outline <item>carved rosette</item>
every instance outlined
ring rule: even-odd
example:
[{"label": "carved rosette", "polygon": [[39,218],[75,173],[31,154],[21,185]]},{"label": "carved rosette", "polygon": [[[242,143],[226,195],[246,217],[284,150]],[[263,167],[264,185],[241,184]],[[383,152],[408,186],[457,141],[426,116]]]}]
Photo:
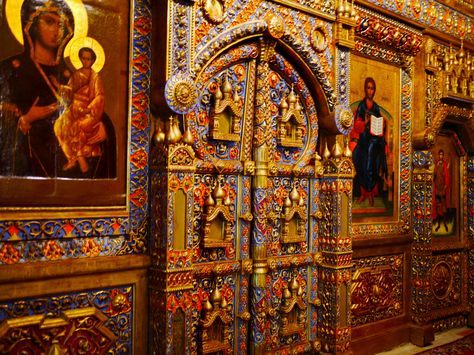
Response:
[{"label": "carved rosette", "polygon": [[212,23],[217,24],[223,22],[225,17],[226,7],[225,0],[202,0],[202,6],[203,12],[206,18]]},{"label": "carved rosette", "polygon": [[285,22],[284,21],[280,15],[272,14],[268,16],[267,17],[267,31],[271,37],[272,37],[276,39],[280,38],[284,35],[286,28]]},{"label": "carved rosette", "polygon": [[183,75],[175,75],[168,80],[165,87],[165,99],[169,107],[175,112],[179,114],[184,114],[189,113],[193,109],[196,104],[197,95],[197,91],[195,86],[193,82],[187,77]]},{"label": "carved rosette", "polygon": [[467,297],[466,290],[463,290],[462,283],[463,285],[463,258],[461,253],[438,254],[433,257],[433,262],[430,274],[430,289],[432,297],[430,299],[430,308],[438,315],[444,317],[449,314],[453,314],[461,309],[463,302]]}]

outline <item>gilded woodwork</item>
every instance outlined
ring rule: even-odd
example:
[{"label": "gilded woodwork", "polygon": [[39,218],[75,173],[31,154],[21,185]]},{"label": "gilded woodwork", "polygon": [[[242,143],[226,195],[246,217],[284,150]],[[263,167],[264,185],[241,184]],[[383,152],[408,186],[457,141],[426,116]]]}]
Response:
[{"label": "gilded woodwork", "polygon": [[455,313],[457,311],[466,310],[468,307],[465,302],[467,298],[466,290],[462,286],[466,276],[462,274],[465,272],[464,262],[462,253],[458,252],[433,255],[432,265],[429,277],[430,282],[431,302],[432,318],[436,319],[446,315]]},{"label": "gilded woodwork", "polygon": [[238,141],[240,140],[242,112],[240,107],[242,98],[239,95],[236,88],[233,88],[226,73],[224,75],[224,79],[220,85],[218,83],[216,91],[213,95],[214,103],[210,116],[210,130],[211,138],[218,140]]},{"label": "gilded woodwork", "polygon": [[[379,45],[383,45],[389,48],[397,50],[395,56],[399,56],[405,53],[412,57],[416,56],[423,46],[423,39],[421,33],[401,24],[397,24],[386,17],[356,6],[357,15],[358,15],[356,30],[356,35],[368,41],[372,40]],[[404,61],[400,58],[400,62]]]},{"label": "gilded woodwork", "polygon": [[306,302],[302,299],[303,291],[301,286],[298,282],[295,276],[292,276],[291,281],[284,285],[283,294],[283,298],[278,311],[280,314],[280,335],[287,336],[304,331],[306,324]]},{"label": "gilded woodwork", "polygon": [[196,102],[197,94],[196,89],[193,83],[190,79],[183,76],[178,75],[169,79],[166,84],[165,89],[165,98],[169,106],[177,113],[187,113],[192,109]]},{"label": "gilded woodwork", "polygon": [[472,57],[470,52],[465,50],[462,41],[460,47],[454,50],[452,44],[449,47],[436,43],[432,38],[428,37],[425,42],[425,69],[429,75],[434,75],[437,83],[440,94],[440,99],[447,98],[470,103],[474,103],[474,67]]},{"label": "gilded woodwork", "polygon": [[[28,316],[5,320],[0,325],[0,351],[7,353],[39,352],[46,351],[50,354],[75,353],[87,353],[104,354],[108,353],[113,344],[117,340],[117,336],[104,325],[108,317],[95,307],[89,307],[63,311],[60,317],[49,317],[45,314]],[[120,302],[114,299],[115,306],[122,308],[126,301]]]},{"label": "gilded woodwork", "polygon": [[299,194],[295,185],[290,194],[285,198],[284,209],[281,217],[281,234],[280,239],[282,243],[292,243],[301,242],[306,240],[306,231],[307,213],[304,200]]},{"label": "gilded woodwork", "polygon": [[353,3],[346,0],[339,0],[336,9],[336,14],[335,31],[334,35],[335,43],[341,46],[346,47],[352,49],[355,47],[355,28],[357,23],[356,18],[357,13]]},{"label": "gilded woodwork", "polygon": [[203,236],[202,240],[204,248],[209,248],[224,247],[233,245],[234,234],[233,230],[235,222],[233,214],[230,209],[232,202],[229,195],[222,189],[221,182],[219,179],[212,193],[209,193],[205,203],[205,213],[203,214],[204,224]]},{"label": "gilded woodwork", "polygon": [[225,4],[227,2],[224,0],[202,0],[202,6],[204,14],[212,23],[218,23],[223,22],[226,10]]},{"label": "gilded woodwork", "polygon": [[354,265],[356,269],[353,275],[351,289],[351,321],[354,326],[359,326],[384,319],[388,319],[402,314],[404,306],[403,293],[403,275],[404,271],[403,262],[404,264],[403,255],[395,255],[391,256],[376,257],[358,260],[354,260]]},{"label": "gilded woodwork", "polygon": [[216,285],[212,292],[203,303],[203,315],[200,321],[200,323],[202,334],[201,344],[199,346],[200,353],[205,354],[210,354],[218,352],[222,352],[225,354],[232,354],[230,343],[231,337],[229,326],[233,321],[233,318],[230,311],[230,307],[219,289]]},{"label": "gilded woodwork", "polygon": [[288,147],[303,147],[303,117],[301,112],[302,108],[300,104],[299,99],[295,94],[293,89],[293,87],[287,97],[283,97],[280,103],[280,114],[277,125],[278,136],[277,141],[281,146]]}]

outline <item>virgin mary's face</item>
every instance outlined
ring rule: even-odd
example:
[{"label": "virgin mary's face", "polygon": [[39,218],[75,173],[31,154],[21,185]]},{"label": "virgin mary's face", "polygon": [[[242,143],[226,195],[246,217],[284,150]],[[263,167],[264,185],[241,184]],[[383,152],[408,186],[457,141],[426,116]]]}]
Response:
[{"label": "virgin mary's face", "polygon": [[41,14],[38,20],[37,31],[37,39],[40,44],[44,47],[48,49],[55,50],[60,44],[63,38],[63,25],[60,16],[54,13],[50,13],[46,12],[46,13]]}]

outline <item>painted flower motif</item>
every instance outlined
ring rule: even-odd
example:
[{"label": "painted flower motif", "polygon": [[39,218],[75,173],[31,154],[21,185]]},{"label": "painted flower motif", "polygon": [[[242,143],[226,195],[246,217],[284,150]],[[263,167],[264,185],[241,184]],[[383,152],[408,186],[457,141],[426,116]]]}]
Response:
[{"label": "painted flower motif", "polygon": [[210,144],[205,145],[206,153],[210,155],[214,155],[215,153],[215,149],[214,145]]},{"label": "painted flower motif", "polygon": [[135,57],[133,61],[134,67],[136,70],[142,74],[146,74],[150,68],[149,61],[148,57],[143,54],[139,54],[139,55]]},{"label": "painted flower motif", "polygon": [[146,191],[142,188],[138,188],[130,195],[130,199],[133,204],[140,208],[144,206],[144,205],[147,201],[147,195]]},{"label": "painted flower motif", "polygon": [[145,111],[146,108],[148,104],[148,99],[145,93],[143,92],[142,92],[132,97],[132,104],[137,110],[138,111]]},{"label": "painted flower motif", "polygon": [[203,182],[194,189],[194,199],[198,204],[200,207],[204,206],[206,199],[209,193],[209,191],[205,184]]},{"label": "painted flower motif", "polygon": [[204,126],[208,125],[209,121],[209,117],[207,112],[205,111],[200,111],[198,115],[198,124],[202,126]]},{"label": "painted flower motif", "polygon": [[64,253],[64,252],[60,246],[56,241],[51,240],[46,243],[46,244],[43,250],[43,254],[47,259],[52,260],[56,260],[60,258]]},{"label": "painted flower motif", "polygon": [[277,73],[273,72],[270,73],[269,79],[270,87],[275,88],[280,80],[280,78]]},{"label": "painted flower motif", "polygon": [[235,146],[230,149],[229,155],[231,159],[237,159],[238,155],[239,152],[237,147]]},{"label": "painted flower motif", "polygon": [[237,77],[237,80],[240,82],[244,80],[245,78],[245,72],[246,74],[245,67],[241,64],[237,65],[236,64],[234,71]]},{"label": "painted flower motif", "polygon": [[7,243],[3,245],[3,246],[0,250],[0,262],[7,264],[13,264],[17,263],[20,259],[20,252],[11,244]]},{"label": "painted flower motif", "polygon": [[141,169],[145,168],[147,166],[148,160],[148,156],[146,152],[142,149],[138,149],[134,154],[132,154],[130,158],[132,163],[136,168]]},{"label": "painted flower motif", "polygon": [[187,292],[185,293],[184,293],[181,299],[180,305],[183,310],[187,309],[192,307],[193,303],[193,301],[189,293]]},{"label": "painted flower motif", "polygon": [[180,185],[180,182],[177,176],[173,175],[170,178],[169,182],[169,186],[171,190],[175,192],[179,189]]},{"label": "painted flower motif", "polygon": [[175,295],[173,294],[172,293],[168,299],[167,306],[167,310],[172,312],[173,314],[179,306],[179,301]]},{"label": "painted flower motif", "polygon": [[101,250],[100,246],[94,239],[90,238],[89,238],[85,240],[85,241],[82,248],[83,253],[87,255],[88,256],[93,257],[99,255]]},{"label": "painted flower motif", "polygon": [[184,191],[184,192],[188,192],[193,186],[193,181],[191,177],[192,176],[185,176],[182,183],[182,187]]},{"label": "painted flower motif", "polygon": [[270,111],[272,116],[274,117],[278,115],[279,114],[279,110],[278,106],[274,103],[272,102],[270,106]]},{"label": "painted flower motif", "polygon": [[139,130],[144,130],[148,125],[148,115],[143,112],[140,111],[132,115],[131,122],[132,125]]},{"label": "painted flower motif", "polygon": [[274,200],[278,205],[283,206],[284,201],[286,198],[288,194],[284,187],[282,186],[280,186],[276,189],[275,189],[273,197]]},{"label": "painted flower motif", "polygon": [[215,81],[213,81],[209,86],[208,88],[210,92],[210,93],[215,94],[217,90],[218,86],[218,83]]},{"label": "painted flower motif", "polygon": [[127,313],[131,311],[131,303],[127,294],[122,292],[119,291],[121,290],[114,289],[111,293],[110,298],[111,300],[108,308],[106,312],[108,314],[112,316],[115,316],[122,313]]}]

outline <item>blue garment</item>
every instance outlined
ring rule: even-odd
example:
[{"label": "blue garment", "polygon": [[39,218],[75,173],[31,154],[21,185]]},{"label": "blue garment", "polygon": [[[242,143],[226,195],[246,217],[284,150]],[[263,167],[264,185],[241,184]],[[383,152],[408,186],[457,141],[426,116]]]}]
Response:
[{"label": "blue garment", "polygon": [[[365,191],[370,192],[374,189],[380,177],[387,177],[388,173],[386,157],[385,153],[387,144],[385,137],[385,132],[387,128],[384,122],[384,134],[377,136],[370,133],[370,119],[368,119],[363,131],[359,136],[357,144],[353,152],[353,160],[356,172],[355,181],[355,185],[362,187]],[[373,101],[373,105],[370,111],[368,110],[365,98],[357,107],[356,115],[356,119],[363,119],[366,115],[371,116],[382,117],[380,109],[377,103]]]}]

